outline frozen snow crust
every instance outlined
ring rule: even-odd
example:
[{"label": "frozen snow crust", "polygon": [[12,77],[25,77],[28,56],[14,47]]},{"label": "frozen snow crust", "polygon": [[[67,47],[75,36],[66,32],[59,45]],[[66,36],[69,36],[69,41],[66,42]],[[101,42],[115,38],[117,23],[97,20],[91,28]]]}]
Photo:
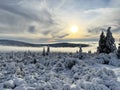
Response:
[{"label": "frozen snow crust", "polygon": [[117,82],[117,77],[113,70],[108,69],[104,67],[101,67],[105,65],[105,64],[110,65],[117,67],[119,67],[120,65],[120,61],[114,53],[110,54],[102,54],[96,55],[98,54],[92,54],[82,53],[82,57],[83,58],[79,59],[79,54],[65,53],[52,53],[47,56],[42,56],[42,54],[37,52],[11,52],[9,53],[0,53],[0,90],[120,90],[120,83],[118,80]]}]

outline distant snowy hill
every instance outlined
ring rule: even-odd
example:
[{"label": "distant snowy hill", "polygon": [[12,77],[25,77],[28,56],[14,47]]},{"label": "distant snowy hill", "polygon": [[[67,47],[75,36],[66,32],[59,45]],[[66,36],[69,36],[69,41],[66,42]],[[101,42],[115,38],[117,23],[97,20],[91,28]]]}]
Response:
[{"label": "distant snowy hill", "polygon": [[36,44],[24,42],[20,41],[10,40],[0,40],[0,45],[11,46],[22,46],[35,47],[47,46],[48,45],[52,47],[77,47],[81,46],[82,47],[86,47],[90,45],[86,44],[81,44],[67,43],[62,43],[48,44]]}]

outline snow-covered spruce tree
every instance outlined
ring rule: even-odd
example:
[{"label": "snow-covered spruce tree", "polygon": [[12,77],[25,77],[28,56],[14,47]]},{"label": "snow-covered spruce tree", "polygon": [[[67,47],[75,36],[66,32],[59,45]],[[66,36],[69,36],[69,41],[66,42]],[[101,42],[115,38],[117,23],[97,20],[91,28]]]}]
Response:
[{"label": "snow-covered spruce tree", "polygon": [[105,52],[108,53],[114,52],[116,49],[115,40],[112,35],[111,30],[110,32],[111,27],[108,27],[106,37],[106,46],[105,50],[106,48]]},{"label": "snow-covered spruce tree", "polygon": [[83,47],[79,46],[79,51],[78,55],[79,59],[82,59],[83,58],[82,49],[82,48]]},{"label": "snow-covered spruce tree", "polygon": [[100,53],[105,53],[106,43],[106,38],[103,31],[102,32],[100,36],[99,45],[97,52]]},{"label": "snow-covered spruce tree", "polygon": [[117,51],[117,56],[120,60],[120,43]]},{"label": "snow-covered spruce tree", "polygon": [[48,44],[47,49],[46,55],[49,55],[50,51],[50,48]]},{"label": "snow-covered spruce tree", "polygon": [[92,53],[90,49],[88,52],[90,55]]},{"label": "snow-covered spruce tree", "polygon": [[79,53],[82,53],[82,48],[83,47],[79,46]]},{"label": "snow-covered spruce tree", "polygon": [[46,55],[45,52],[45,47],[43,47],[43,50],[42,55],[45,56]]}]

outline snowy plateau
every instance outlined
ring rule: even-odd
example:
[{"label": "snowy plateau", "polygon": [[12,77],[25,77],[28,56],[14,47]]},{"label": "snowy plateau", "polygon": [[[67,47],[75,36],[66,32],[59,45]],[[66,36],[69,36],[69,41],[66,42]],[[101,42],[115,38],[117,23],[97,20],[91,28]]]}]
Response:
[{"label": "snowy plateau", "polygon": [[120,59],[117,59],[116,53],[104,54],[103,53],[99,54],[85,53],[81,53],[83,58],[79,58],[79,54],[77,53],[60,53],[54,52],[56,53],[51,53],[47,56],[43,56],[42,53],[38,52],[31,52],[27,51],[29,52],[12,52],[0,53],[0,90],[120,90]]}]

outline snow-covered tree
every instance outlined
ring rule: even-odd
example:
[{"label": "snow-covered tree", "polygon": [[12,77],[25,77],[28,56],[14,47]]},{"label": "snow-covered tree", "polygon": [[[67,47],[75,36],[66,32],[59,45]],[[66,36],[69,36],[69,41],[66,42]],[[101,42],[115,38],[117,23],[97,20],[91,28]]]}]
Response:
[{"label": "snow-covered tree", "polygon": [[90,49],[88,52],[90,55],[92,53]]},{"label": "snow-covered tree", "polygon": [[79,53],[82,53],[82,48],[83,47],[79,46]]},{"label": "snow-covered tree", "polygon": [[47,49],[46,55],[49,55],[50,51],[50,48],[48,44]]},{"label": "snow-covered tree", "polygon": [[82,47],[80,45],[79,48],[79,54],[78,55],[79,59],[82,59],[83,57],[82,51]]},{"label": "snow-covered tree", "polygon": [[110,32],[111,27],[108,27],[106,37],[106,51],[105,49],[106,53],[110,53],[116,50],[115,40],[112,35],[111,30]]},{"label": "snow-covered tree", "polygon": [[117,51],[117,56],[120,60],[120,43]]},{"label": "snow-covered tree", "polygon": [[42,55],[45,56],[46,55],[45,52],[45,47],[43,47],[43,50]]},{"label": "snow-covered tree", "polygon": [[103,31],[100,36],[99,45],[98,50],[97,48],[98,53],[110,53],[115,51],[116,49],[115,40],[112,35],[111,30],[110,32],[111,27],[108,27],[106,37],[105,36]]},{"label": "snow-covered tree", "polygon": [[106,38],[103,31],[102,32],[100,36],[99,45],[97,52],[98,50],[98,53],[105,53],[106,43]]}]

